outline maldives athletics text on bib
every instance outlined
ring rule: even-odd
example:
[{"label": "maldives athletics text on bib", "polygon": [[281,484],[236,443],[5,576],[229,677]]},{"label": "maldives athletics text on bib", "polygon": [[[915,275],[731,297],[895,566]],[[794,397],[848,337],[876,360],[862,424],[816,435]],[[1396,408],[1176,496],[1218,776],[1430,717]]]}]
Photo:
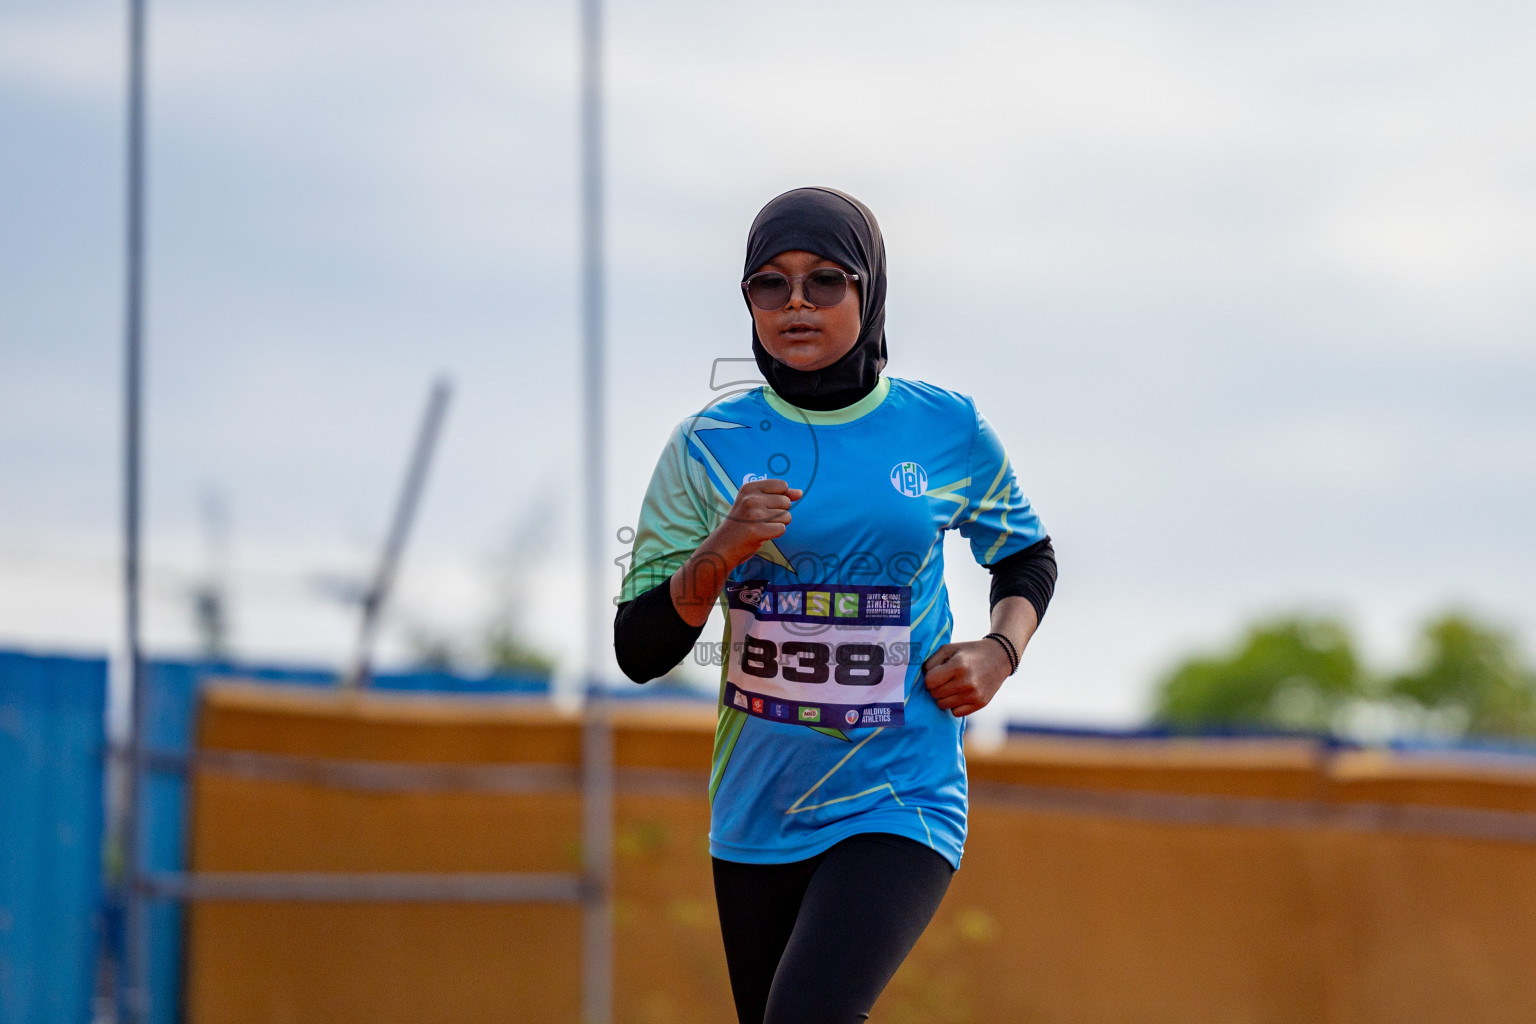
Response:
[{"label": "maldives athletics text on bib", "polygon": [[903,726],[906,670],[910,651],[911,587],[890,586],[775,584],[754,580],[728,583],[725,591],[729,607],[731,641],[723,701],[754,716],[780,722],[832,727]]}]

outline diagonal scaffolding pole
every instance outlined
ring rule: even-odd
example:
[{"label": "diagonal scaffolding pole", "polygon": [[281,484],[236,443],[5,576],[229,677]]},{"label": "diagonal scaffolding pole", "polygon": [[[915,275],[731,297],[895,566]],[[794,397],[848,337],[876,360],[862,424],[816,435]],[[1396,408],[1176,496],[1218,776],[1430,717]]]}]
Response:
[{"label": "diagonal scaffolding pole", "polygon": [[352,664],[341,680],[344,689],[366,688],[371,677],[373,648],[382,611],[391,589],[425,483],[452,391],[451,382],[445,377],[439,377],[433,385],[375,576],[363,599],[358,641]]},{"label": "diagonal scaffolding pole", "polygon": [[120,838],[123,859],[122,890],[126,906],[121,987],[126,1004],[122,1009],[126,1024],[140,1024],[148,1015],[146,896],[141,887],[139,792],[143,767],[144,669],[141,645],[141,495],[143,268],[144,258],[145,44],[146,0],[128,0],[128,59],[126,149],[126,230],[124,315],[123,568],[126,673],[130,692],[129,738]]},{"label": "diagonal scaffolding pole", "polygon": [[606,629],[611,610],[604,599],[605,557],[604,275],[602,157],[602,0],[581,0],[581,214],[585,541],[585,615],[583,765],[583,870],[586,888],[583,928],[582,1012],[585,1024],[608,1024],[612,1016],[612,889],[613,741],[609,712],[602,691],[602,676],[607,663]]}]

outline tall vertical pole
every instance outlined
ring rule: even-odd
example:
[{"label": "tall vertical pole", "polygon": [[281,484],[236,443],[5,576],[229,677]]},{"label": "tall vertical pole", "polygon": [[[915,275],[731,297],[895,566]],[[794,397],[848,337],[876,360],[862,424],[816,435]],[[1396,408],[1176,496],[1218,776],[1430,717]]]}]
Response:
[{"label": "tall vertical pole", "polygon": [[126,901],[125,928],[126,1024],[141,1024],[148,1012],[146,902],[140,890],[140,787],[144,760],[142,730],[145,701],[140,612],[142,329],[143,324],[145,16],[146,0],[129,0],[126,196],[125,359],[124,371],[125,399],[123,488],[124,582],[127,670],[131,696],[127,766],[122,829],[123,882]]},{"label": "tall vertical pole", "polygon": [[606,659],[609,603],[604,600],[605,463],[604,366],[604,280],[602,150],[602,0],[581,0],[581,213],[584,446],[585,550],[585,620],[583,760],[583,850],[586,893],[583,928],[583,1015],[585,1024],[609,1024],[612,1014],[612,889],[613,741],[607,706],[601,692]]}]

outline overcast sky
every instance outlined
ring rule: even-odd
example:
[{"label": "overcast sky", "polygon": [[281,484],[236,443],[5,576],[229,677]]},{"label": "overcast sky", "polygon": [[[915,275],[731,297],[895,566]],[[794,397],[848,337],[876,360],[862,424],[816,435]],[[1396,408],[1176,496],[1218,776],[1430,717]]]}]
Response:
[{"label": "overcast sky", "polygon": [[[747,225],[767,198],[799,184],[830,184],[861,197],[880,217],[890,257],[889,372],[971,393],[998,429],[1058,548],[1062,579],[1052,609],[999,714],[1099,723],[1136,721],[1155,677],[1185,650],[1226,641],[1252,615],[1309,607],[1347,615],[1383,665],[1406,657],[1413,628],[1430,611],[1461,602],[1523,632],[1536,631],[1536,117],[1536,8],[1503,2],[1122,3],[609,3],[609,533],[630,523],[670,425],[709,400],[710,360],[748,354],[748,318],[736,286]],[[187,590],[205,568],[201,496],[215,491],[229,508],[234,647],[245,657],[341,663],[355,618],[314,580],[364,574],[382,535],[430,379],[442,371],[456,381],[454,403],[398,593],[383,653],[398,661],[409,629],[469,639],[498,603],[497,564],[512,564],[534,638],[570,664],[577,634],[576,12],[570,5],[512,0],[402,4],[337,0],[151,0],[147,461],[148,635],[156,651],[192,649]],[[124,3],[98,0],[12,0],[0,9],[0,644],[99,651],[118,643]],[[961,544],[947,547],[959,636],[985,633],[986,577]]]}]

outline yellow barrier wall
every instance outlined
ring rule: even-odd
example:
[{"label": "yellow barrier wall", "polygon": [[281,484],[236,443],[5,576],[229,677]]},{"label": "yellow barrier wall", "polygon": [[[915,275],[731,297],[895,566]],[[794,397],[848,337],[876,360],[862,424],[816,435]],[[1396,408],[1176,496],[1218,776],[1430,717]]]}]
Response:
[{"label": "yellow barrier wall", "polygon": [[[874,1011],[876,1022],[1094,1022],[1391,1024],[1536,1021],[1536,844],[1375,829],[1370,824],[1452,833],[1536,815],[1536,778],[1355,754],[1329,758],[1307,742],[1033,740],[971,758],[972,828],[965,859],[941,911]],[[190,1024],[433,1024],[578,1020],[580,911],[568,906],[205,902],[189,913],[187,1006]],[[578,794],[366,790],[203,764],[193,775],[192,866],[201,871],[572,871],[579,861]],[[705,789],[714,713],[696,710],[626,712],[616,732],[616,763],[626,772],[617,802],[616,1010],[623,1024],[733,1020],[710,886]],[[199,748],[366,762],[576,765],[579,722],[540,707],[391,695],[347,695],[228,685],[209,690],[200,716]],[[1391,814],[1422,807],[1442,817],[1405,823]]]}]

